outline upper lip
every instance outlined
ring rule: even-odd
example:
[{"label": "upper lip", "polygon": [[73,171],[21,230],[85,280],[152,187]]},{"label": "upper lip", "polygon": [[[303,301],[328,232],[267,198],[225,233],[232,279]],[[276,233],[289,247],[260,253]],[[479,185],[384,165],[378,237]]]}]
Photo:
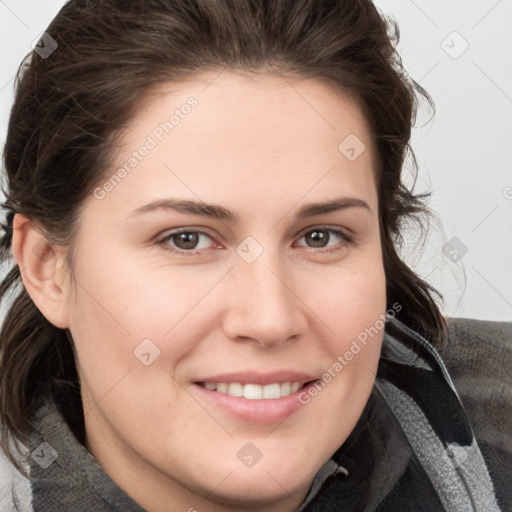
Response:
[{"label": "upper lip", "polygon": [[268,373],[262,373],[254,371],[249,371],[233,372],[225,374],[218,374],[201,378],[195,380],[195,382],[208,383],[230,383],[253,384],[265,385],[274,383],[295,382],[305,383],[310,381],[317,380],[315,376],[307,373],[290,370],[284,370],[280,371],[275,371]]}]

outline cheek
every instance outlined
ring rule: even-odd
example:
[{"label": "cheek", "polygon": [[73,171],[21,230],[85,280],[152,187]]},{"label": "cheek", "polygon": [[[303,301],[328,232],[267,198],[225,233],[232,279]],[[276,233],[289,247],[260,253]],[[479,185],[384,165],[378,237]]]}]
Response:
[{"label": "cheek", "polygon": [[307,293],[310,298],[315,304],[315,310],[330,332],[329,351],[339,353],[349,349],[352,341],[356,339],[364,340],[367,330],[382,330],[383,326],[382,319],[386,309],[386,280],[382,263],[380,259],[376,258],[368,261],[366,265],[360,264],[333,272],[328,278],[323,280],[324,285],[321,289],[313,283]]},{"label": "cheek", "polygon": [[325,398],[317,403],[327,405],[338,403],[354,409],[348,417],[357,418],[362,410],[372,388],[376,375],[385,323],[386,303],[386,282],[383,266],[379,260],[375,259],[372,264],[338,272],[328,282],[328,286],[321,295],[315,287],[310,290],[311,301],[315,301],[315,311],[319,312],[318,317],[323,326],[323,331],[328,333],[322,343],[322,347],[327,358],[319,386],[303,398],[306,402],[322,392]]},{"label": "cheek", "polygon": [[[129,371],[134,378],[141,372],[141,378],[156,374],[142,371],[151,368],[164,368],[171,372],[180,360],[193,348],[190,340],[193,336],[186,318],[188,314],[204,293],[206,285],[190,283],[177,285],[176,280],[162,280],[162,273],[141,271],[136,265],[118,266],[114,268],[108,262],[116,259],[84,259],[88,264],[76,269],[77,285],[76,298],[69,305],[70,328],[76,347],[81,372],[96,400]],[[183,337],[182,324],[188,324],[189,337]]]}]

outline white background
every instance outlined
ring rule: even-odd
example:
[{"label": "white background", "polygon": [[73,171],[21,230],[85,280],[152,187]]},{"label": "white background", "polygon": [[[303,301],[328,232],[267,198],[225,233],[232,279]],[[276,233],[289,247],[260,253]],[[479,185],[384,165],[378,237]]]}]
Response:
[{"label": "white background", "polygon": [[[391,14],[399,23],[401,38],[398,48],[408,73],[431,94],[436,106],[434,121],[428,122],[427,111],[419,115],[412,141],[419,166],[419,176],[415,191],[432,191],[431,207],[439,214],[440,225],[433,224],[427,244],[421,248],[411,236],[409,249],[403,255],[412,267],[442,292],[445,298],[444,311],[446,315],[512,321],[512,0],[374,0],[382,12]],[[13,97],[13,79],[19,64],[31,47],[31,43],[43,31],[64,3],[60,0],[0,0],[0,150],[5,139],[9,111]],[[457,254],[451,251],[457,245],[465,251],[457,261]]]}]

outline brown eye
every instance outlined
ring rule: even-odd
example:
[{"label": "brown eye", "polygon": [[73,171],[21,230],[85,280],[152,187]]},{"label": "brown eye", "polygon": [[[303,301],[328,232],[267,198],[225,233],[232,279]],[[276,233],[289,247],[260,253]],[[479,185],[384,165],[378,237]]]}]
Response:
[{"label": "brown eye", "polygon": [[183,232],[172,236],[172,240],[173,239],[176,246],[180,249],[186,250],[195,249],[199,241],[199,237],[198,233],[192,232]]},{"label": "brown eye", "polygon": [[326,227],[324,228],[316,228],[305,233],[301,238],[305,240],[306,244],[300,244],[298,245],[314,248],[327,248],[327,250],[336,250],[336,246],[344,247],[354,241],[351,237],[341,230]]},{"label": "brown eye", "polygon": [[315,230],[311,231],[305,235],[305,239],[310,247],[324,247],[329,242],[330,236],[328,230]]},{"label": "brown eye", "polygon": [[190,252],[201,249],[206,249],[211,247],[212,241],[211,237],[206,233],[199,231],[187,230],[189,231],[171,232],[157,242],[162,245],[167,249],[177,252]]}]

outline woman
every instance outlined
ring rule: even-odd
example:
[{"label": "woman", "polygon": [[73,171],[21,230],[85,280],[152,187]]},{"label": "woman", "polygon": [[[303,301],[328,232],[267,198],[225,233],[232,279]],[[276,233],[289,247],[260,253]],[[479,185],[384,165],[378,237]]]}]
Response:
[{"label": "woman", "polygon": [[2,285],[2,296],[22,282],[4,324],[1,337],[2,440],[9,477],[4,504],[14,510],[282,511],[347,510],[499,510],[489,474],[467,418],[436,350],[446,336],[446,323],[434,299],[435,291],[400,260],[395,246],[403,222],[426,213],[425,201],[403,186],[401,173],[416,109],[415,90],[430,99],[420,87],[407,79],[384,22],[370,1],[71,0],[53,21],[20,78],[5,150],[7,176],[4,260],[12,254],[16,263]]}]

